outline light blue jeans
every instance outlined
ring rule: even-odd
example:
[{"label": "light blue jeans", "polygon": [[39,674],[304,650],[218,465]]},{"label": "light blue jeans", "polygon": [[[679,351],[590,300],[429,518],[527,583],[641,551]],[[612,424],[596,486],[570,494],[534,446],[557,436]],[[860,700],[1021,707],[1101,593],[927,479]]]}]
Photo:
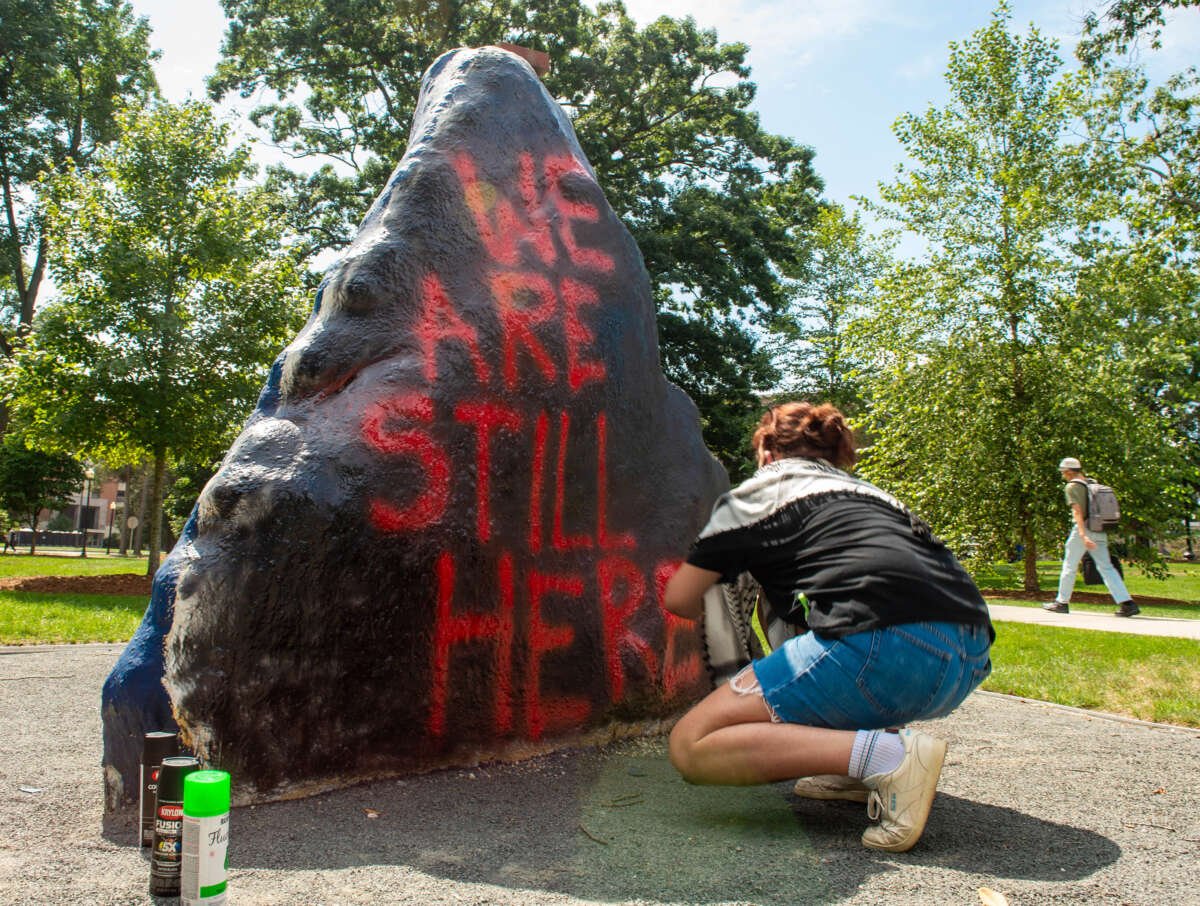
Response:
[{"label": "light blue jeans", "polygon": [[934,622],[895,625],[856,633],[837,639],[824,639],[811,632],[788,639],[784,644],[734,677],[729,686],[737,694],[762,694],[773,720],[843,730],[876,729],[901,726],[911,721],[947,716],[991,673],[989,626]]},{"label": "light blue jeans", "polygon": [[[1090,553],[1106,587],[1116,603],[1123,603],[1131,599],[1122,578],[1111,562],[1106,533],[1089,530],[1088,535],[1097,545]],[[1073,526],[1065,544],[1064,556],[1056,600],[1062,603],[1069,603],[1074,586],[1078,568],[1086,549],[1078,528]]]}]

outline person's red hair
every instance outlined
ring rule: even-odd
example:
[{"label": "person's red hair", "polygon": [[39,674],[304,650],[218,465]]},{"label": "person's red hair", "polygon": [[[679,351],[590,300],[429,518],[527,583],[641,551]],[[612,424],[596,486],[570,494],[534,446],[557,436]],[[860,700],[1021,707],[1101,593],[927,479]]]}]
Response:
[{"label": "person's red hair", "polygon": [[817,405],[807,402],[799,401],[784,403],[773,407],[765,413],[752,437],[752,444],[755,450],[762,448],[776,459],[799,456],[825,459],[838,468],[846,469],[854,465],[856,456],[853,434],[840,410],[830,403]]}]

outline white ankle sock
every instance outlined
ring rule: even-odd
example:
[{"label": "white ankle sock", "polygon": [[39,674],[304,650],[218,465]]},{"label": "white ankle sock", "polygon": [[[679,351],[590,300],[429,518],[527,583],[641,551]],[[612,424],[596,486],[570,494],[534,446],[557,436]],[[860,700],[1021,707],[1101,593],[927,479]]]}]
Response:
[{"label": "white ankle sock", "polygon": [[903,744],[898,734],[880,730],[870,731],[861,730],[856,732],[849,764],[849,776],[860,779],[876,774],[888,773],[896,769],[902,762],[905,752]]}]

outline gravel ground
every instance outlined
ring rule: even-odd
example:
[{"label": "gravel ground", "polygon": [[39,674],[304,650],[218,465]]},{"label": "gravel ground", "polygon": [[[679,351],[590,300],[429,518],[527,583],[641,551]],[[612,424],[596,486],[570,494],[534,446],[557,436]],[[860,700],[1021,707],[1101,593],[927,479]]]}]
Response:
[{"label": "gravel ground", "polygon": [[[977,692],[955,715],[926,728],[950,741],[950,753],[927,831],[915,850],[899,856],[865,850],[857,840],[867,821],[861,805],[796,800],[784,784],[750,789],[689,788],[669,769],[661,738],[638,740],[599,750],[571,750],[514,765],[493,765],[365,785],[300,801],[236,809],[232,820],[230,902],[234,904],[746,904],[979,904],[981,886],[1004,893],[1010,904],[1198,904],[1200,732],[1113,719],[1034,702]],[[121,647],[90,645],[0,650],[0,904],[147,904],[148,863],[135,846],[132,818],[103,830],[99,690]]]}]

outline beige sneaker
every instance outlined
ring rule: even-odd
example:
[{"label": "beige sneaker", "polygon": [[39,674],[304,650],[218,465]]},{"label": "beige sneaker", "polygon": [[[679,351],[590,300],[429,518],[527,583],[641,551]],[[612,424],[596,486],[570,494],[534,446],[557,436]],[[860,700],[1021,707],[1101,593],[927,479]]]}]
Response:
[{"label": "beige sneaker", "polygon": [[934,797],[947,746],[945,741],[905,728],[899,735],[905,749],[905,755],[900,765],[890,773],[871,775],[863,780],[870,791],[868,801],[868,816],[879,823],[868,828],[862,835],[862,843],[870,848],[892,852],[905,852],[916,844],[924,830]]},{"label": "beige sneaker", "polygon": [[868,800],[869,788],[860,780],[846,776],[836,775],[816,775],[808,777],[803,777],[797,780],[794,787],[794,794],[799,797],[822,800],[843,800],[864,803]]}]

